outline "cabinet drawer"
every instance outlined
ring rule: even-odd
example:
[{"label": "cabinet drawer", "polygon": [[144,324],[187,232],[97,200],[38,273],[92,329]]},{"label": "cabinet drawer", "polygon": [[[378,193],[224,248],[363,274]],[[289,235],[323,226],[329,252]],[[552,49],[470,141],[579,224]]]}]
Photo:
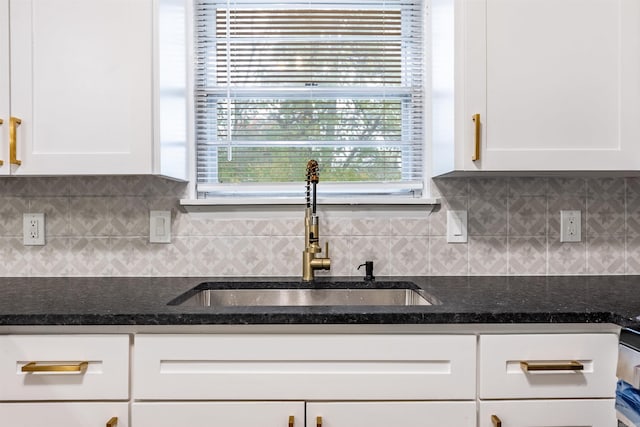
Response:
[{"label": "cabinet drawer", "polygon": [[423,399],[475,399],[475,360],[476,340],[475,336],[368,335],[246,334],[230,335],[138,335],[135,342],[133,391],[135,399],[308,399],[348,399],[361,400],[384,399],[404,400]]},{"label": "cabinet drawer", "polygon": [[139,427],[175,427],[179,426],[198,427],[226,426],[241,427],[304,427],[305,409],[305,402],[289,402],[156,402],[134,403],[132,407],[132,425]]},{"label": "cabinet drawer", "polygon": [[[480,337],[479,363],[480,399],[519,398],[598,398],[615,397],[618,336],[615,334],[547,334],[545,335],[484,335]],[[581,371],[571,366],[571,362],[578,362],[577,367],[583,366]],[[528,368],[521,362],[527,362]]]},{"label": "cabinet drawer", "polygon": [[[8,335],[0,338],[0,400],[75,400],[128,399],[129,337],[124,335]],[[29,364],[36,368],[36,372],[24,372],[24,367]],[[73,370],[65,372],[49,371],[53,369],[59,369],[61,365]],[[88,362],[82,367],[81,362]]]},{"label": "cabinet drawer", "polygon": [[128,403],[57,403],[0,403],[0,420],[3,420],[3,425],[14,427],[52,426],[79,427],[105,427],[110,420],[111,427],[128,427]]},{"label": "cabinet drawer", "polygon": [[529,427],[533,426],[540,427],[575,426],[588,427],[611,427],[616,425],[615,399],[604,399],[598,400],[587,399],[583,400],[546,400],[500,401],[480,402],[479,420],[478,427],[495,427],[496,423],[492,422],[492,415],[496,416],[504,427]]}]

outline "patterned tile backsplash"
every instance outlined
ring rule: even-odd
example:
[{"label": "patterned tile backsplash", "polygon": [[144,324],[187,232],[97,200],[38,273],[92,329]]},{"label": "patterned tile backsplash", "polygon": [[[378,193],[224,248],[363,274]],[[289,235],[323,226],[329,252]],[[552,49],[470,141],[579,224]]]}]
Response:
[{"label": "patterned tile backsplash", "polygon": [[[431,213],[413,210],[393,213],[332,211],[322,216],[323,239],[331,243],[332,270],[318,275],[360,276],[357,266],[367,260],[375,261],[375,275],[529,275],[640,274],[640,178],[436,178],[432,189],[441,202]],[[187,214],[179,209],[178,200],[185,196],[186,184],[151,176],[106,177],[0,178],[0,276],[299,276],[303,241],[303,211],[263,218],[255,214],[237,215],[207,215]],[[43,246],[22,246],[22,213],[45,212],[47,245]],[[172,210],[172,244],[148,243],[149,210]],[[468,209],[469,241],[463,244],[446,243],[446,211],[450,209]],[[582,243],[560,243],[559,211],[567,209],[582,211]]]}]

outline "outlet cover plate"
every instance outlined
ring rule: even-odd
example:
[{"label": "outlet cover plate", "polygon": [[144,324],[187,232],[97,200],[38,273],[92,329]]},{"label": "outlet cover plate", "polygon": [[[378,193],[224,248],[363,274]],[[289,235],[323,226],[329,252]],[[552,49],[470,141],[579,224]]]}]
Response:
[{"label": "outlet cover plate", "polygon": [[581,242],[581,210],[560,210],[561,230],[560,241],[568,243],[575,242]]},{"label": "outlet cover plate", "polygon": [[38,246],[45,245],[45,217],[44,213],[27,213],[23,215],[23,245],[28,246]]}]

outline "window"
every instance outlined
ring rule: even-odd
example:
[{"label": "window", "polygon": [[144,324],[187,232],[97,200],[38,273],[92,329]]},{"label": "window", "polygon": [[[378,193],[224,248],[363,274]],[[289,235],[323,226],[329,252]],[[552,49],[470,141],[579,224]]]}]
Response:
[{"label": "window", "polygon": [[195,4],[195,133],[197,152],[197,192],[199,198],[227,195],[297,195],[302,193],[306,162],[313,158],[319,162],[321,185],[318,190],[321,195],[420,195],[423,183],[424,119],[423,68],[423,6],[421,0],[293,1],[197,0]]}]

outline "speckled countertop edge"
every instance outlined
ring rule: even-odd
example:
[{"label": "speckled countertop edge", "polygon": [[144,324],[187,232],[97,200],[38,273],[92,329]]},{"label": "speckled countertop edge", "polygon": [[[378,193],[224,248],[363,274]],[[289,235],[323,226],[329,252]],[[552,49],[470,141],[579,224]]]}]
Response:
[{"label": "speckled countertop edge", "polygon": [[[147,277],[132,278],[106,277],[65,278],[0,278],[0,326],[46,325],[182,325],[361,324],[562,323],[612,323],[626,327],[639,327],[640,323],[636,318],[640,313],[640,276],[443,276],[405,277],[378,277],[375,284],[392,281],[410,281],[441,301],[441,305],[402,307],[383,306],[279,307],[229,307],[221,309],[198,307],[170,306],[169,302],[203,282],[210,281],[238,286],[257,281],[266,283],[297,282],[298,278],[291,278]],[[361,283],[357,278],[330,278],[325,280]]]}]

